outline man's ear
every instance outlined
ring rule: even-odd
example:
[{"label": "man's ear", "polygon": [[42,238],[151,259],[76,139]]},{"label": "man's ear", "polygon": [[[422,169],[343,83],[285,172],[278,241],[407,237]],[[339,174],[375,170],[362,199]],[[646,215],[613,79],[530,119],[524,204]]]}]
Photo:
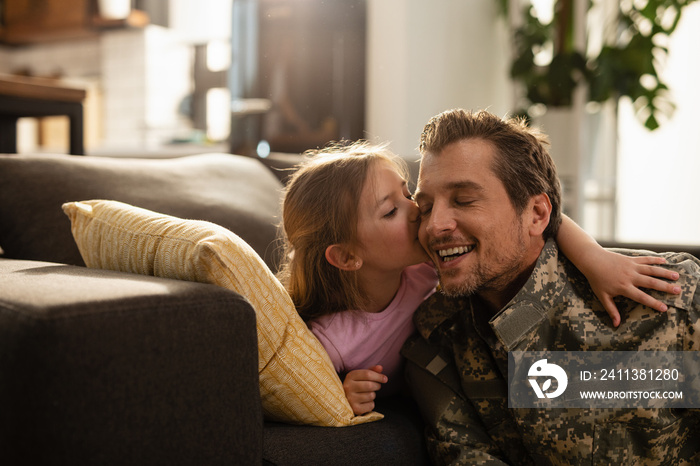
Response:
[{"label": "man's ear", "polygon": [[547,194],[541,193],[531,198],[530,201],[529,210],[531,217],[528,227],[529,229],[530,236],[541,236],[549,224],[550,217],[552,210],[551,202]]},{"label": "man's ear", "polygon": [[354,254],[352,252],[346,245],[337,244],[326,247],[325,256],[327,261],[336,268],[347,271],[355,271],[362,267],[362,259]]}]

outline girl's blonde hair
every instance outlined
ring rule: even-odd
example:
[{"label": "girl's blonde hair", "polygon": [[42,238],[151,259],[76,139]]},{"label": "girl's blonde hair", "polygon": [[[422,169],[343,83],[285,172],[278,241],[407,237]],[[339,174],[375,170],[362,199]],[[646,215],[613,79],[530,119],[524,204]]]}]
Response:
[{"label": "girl's blonde hair", "polygon": [[356,272],[340,270],[327,262],[325,255],[327,247],[334,244],[357,245],[358,206],[362,191],[371,168],[379,161],[390,162],[406,180],[407,169],[404,161],[383,146],[370,144],[364,140],[348,145],[336,144],[321,150],[307,152],[305,161],[289,180],[283,199],[282,211],[284,250],[279,277],[289,292],[300,315],[306,320],[349,309],[359,309],[366,303],[358,282]]}]

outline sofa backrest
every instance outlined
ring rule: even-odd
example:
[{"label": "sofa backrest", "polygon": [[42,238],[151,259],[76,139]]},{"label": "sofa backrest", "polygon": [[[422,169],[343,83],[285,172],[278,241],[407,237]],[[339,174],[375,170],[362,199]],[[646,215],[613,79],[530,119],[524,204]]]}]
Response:
[{"label": "sofa backrest", "polygon": [[642,250],[660,253],[667,252],[684,252],[692,255],[699,259],[700,259],[700,245],[670,244],[638,243],[607,241],[598,241],[603,247],[615,249],[619,248],[626,249]]},{"label": "sofa backrest", "polygon": [[85,265],[70,232],[70,222],[61,209],[64,202],[97,199],[116,200],[158,212],[183,218],[210,221],[233,231],[250,244],[274,271],[277,266],[277,226],[280,221],[280,200],[282,185],[269,169],[255,159],[231,154],[203,154],[173,159],[141,159],[59,155],[0,155],[0,245],[3,257]]}]

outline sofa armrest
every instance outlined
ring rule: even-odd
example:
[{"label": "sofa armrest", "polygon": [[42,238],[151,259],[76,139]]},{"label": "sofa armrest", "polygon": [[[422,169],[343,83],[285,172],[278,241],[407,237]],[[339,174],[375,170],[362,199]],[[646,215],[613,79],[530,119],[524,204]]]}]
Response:
[{"label": "sofa armrest", "polygon": [[14,464],[260,464],[262,456],[262,421],[257,372],[258,359],[255,315],[250,303],[231,291],[209,285],[42,262],[0,259],[0,407],[0,463]]}]

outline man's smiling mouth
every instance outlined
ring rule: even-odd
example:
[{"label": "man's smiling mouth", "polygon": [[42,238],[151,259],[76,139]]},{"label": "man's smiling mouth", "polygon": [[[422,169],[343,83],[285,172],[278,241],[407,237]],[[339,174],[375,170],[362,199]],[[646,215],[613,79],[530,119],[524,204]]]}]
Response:
[{"label": "man's smiling mouth", "polygon": [[437,250],[437,252],[443,262],[449,262],[456,259],[461,256],[467,253],[472,251],[474,249],[474,245],[469,246],[463,246],[444,249]]}]

